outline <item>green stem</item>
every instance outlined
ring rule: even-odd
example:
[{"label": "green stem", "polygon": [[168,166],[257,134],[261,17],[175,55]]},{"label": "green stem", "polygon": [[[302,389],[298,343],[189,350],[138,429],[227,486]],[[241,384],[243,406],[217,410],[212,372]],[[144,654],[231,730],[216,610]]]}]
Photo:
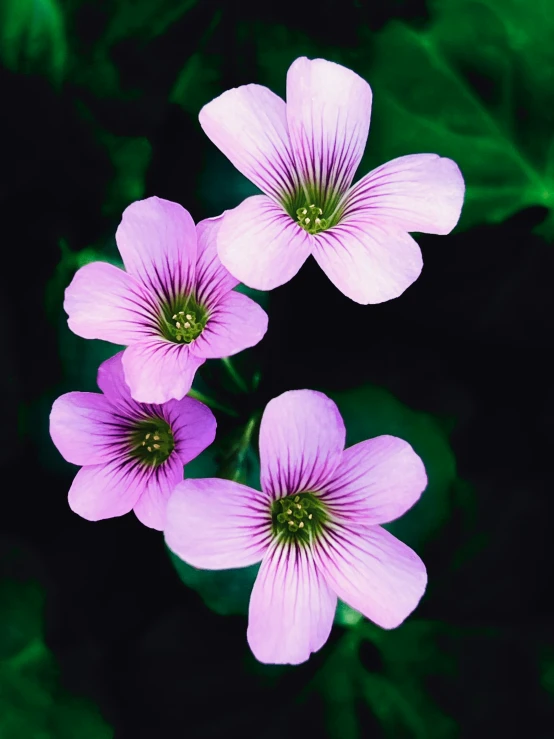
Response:
[{"label": "green stem", "polygon": [[230,416],[234,417],[238,417],[239,413],[233,409],[220,403],[205,395],[192,387],[188,394],[188,396],[196,399],[208,406],[214,409],[225,413]]},{"label": "green stem", "polygon": [[236,481],[240,474],[247,453],[249,448],[252,435],[255,427],[260,415],[259,412],[255,412],[250,418],[247,423],[241,438],[240,445],[237,454],[237,460],[235,472],[232,478]]},{"label": "green stem", "polygon": [[248,386],[244,380],[237,371],[233,365],[229,357],[226,357],[221,360],[228,373],[234,382],[238,389],[245,393],[249,392]]}]

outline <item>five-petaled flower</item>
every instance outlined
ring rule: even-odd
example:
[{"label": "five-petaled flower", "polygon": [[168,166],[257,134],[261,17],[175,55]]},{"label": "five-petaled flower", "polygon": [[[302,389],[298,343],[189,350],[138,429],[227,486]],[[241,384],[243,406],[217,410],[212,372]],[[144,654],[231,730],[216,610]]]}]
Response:
[{"label": "five-petaled flower", "polygon": [[121,352],[101,364],[98,373],[98,385],[103,393],[69,392],[55,400],[50,416],[50,433],[55,445],[67,461],[82,467],[75,478],[69,492],[69,506],[79,515],[93,521],[122,515],[132,510],[144,525],[159,530],[163,529],[167,501],[176,484],[183,479],[183,467],[211,444],[215,437],[216,421],[210,409],[196,400],[188,397],[158,405],[138,403],[132,399],[124,378]]},{"label": "five-petaled flower", "polygon": [[351,186],[367,141],[373,95],[368,84],[353,71],[322,59],[297,58],[287,73],[287,103],[264,86],[250,84],[226,91],[201,109],[199,119],[206,134],[231,162],[265,194],[249,197],[236,208],[227,212],[216,241],[221,261],[235,277],[251,287],[268,290],[290,281],[311,253],[332,282],[348,297],[361,304],[378,303],[397,297],[418,278],[422,268],[421,250],[408,232],[448,234],[459,220],[464,194],[464,181],[455,162],[432,153],[399,157],[379,167]]},{"label": "five-petaled flower", "polygon": [[196,226],[188,212],[177,203],[152,197],[132,204],[124,212],[116,234],[116,240],[126,271],[105,262],[94,262],[81,267],[66,290],[64,306],[71,330],[85,339],[101,339],[128,347],[123,354],[123,370],[133,398],[144,403],[163,403],[171,399],[182,399],[190,389],[196,370],[206,359],[226,357],[258,343],[267,331],[268,315],[250,298],[233,290],[238,283],[218,260],[215,241],[222,218],[204,220]]},{"label": "five-petaled flower", "polygon": [[220,479],[190,479],[178,484],[168,503],[165,531],[166,543],[181,559],[200,569],[238,568],[262,561],[250,599],[248,641],[257,660],[270,663],[300,663],[324,645],[330,633],[338,597],[384,628],[395,628],[414,610],[426,588],[426,566],[412,550],[378,525],[398,518],[417,501],[427,482],[423,463],[408,443],[396,437],[381,436],[344,449],[345,428],[335,403],[318,391],[300,390],[287,392],[269,402],[263,414],[260,431],[261,492],[231,481]]}]

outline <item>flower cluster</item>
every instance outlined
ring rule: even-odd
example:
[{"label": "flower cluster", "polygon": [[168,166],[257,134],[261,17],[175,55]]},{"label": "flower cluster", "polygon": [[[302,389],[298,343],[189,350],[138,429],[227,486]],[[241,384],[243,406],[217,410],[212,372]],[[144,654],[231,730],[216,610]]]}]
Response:
[{"label": "flower cluster", "polygon": [[458,222],[464,194],[463,180],[456,164],[435,154],[407,155],[385,164],[351,185],[367,140],[372,100],[370,86],[354,72],[325,60],[296,59],[288,73],[286,103],[266,88],[250,84],[223,93],[200,111],[200,122],[207,135],[262,192],[220,216],[196,224],[181,205],[155,197],[133,203],[125,210],[115,237],[124,269],[99,261],[80,268],[65,292],[69,328],[81,337],[108,341],[126,347],[98,368],[99,393],[69,392],[55,400],[50,417],[51,438],[66,460],[81,467],[69,491],[70,508],[92,522],[134,511],[141,523],[164,532],[168,547],[193,566],[208,569],[228,569],[261,563],[250,601],[248,640],[255,657],[264,662],[297,664],[321,647],[329,637],[338,597],[384,628],[396,628],[417,605],[426,587],[426,569],[417,555],[380,526],[404,514],[418,499],[428,483],[422,461],[404,440],[384,435],[345,449],[345,426],[334,402],[321,393],[309,390],[288,391],[267,403],[260,425],[261,491],[224,479],[184,479],[184,466],[214,441],[217,421],[208,407],[189,396],[196,370],[208,359],[225,358],[257,344],[267,331],[268,317],[256,302],[234,289],[240,282],[267,291],[291,279],[311,254],[341,292],[358,303],[377,303],[397,297],[417,278],[422,267],[421,252],[409,232],[448,233]]}]

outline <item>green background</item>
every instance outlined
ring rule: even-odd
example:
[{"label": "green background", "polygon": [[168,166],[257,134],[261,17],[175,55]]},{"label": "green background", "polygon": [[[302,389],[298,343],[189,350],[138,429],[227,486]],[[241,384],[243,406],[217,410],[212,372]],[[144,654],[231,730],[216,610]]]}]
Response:
[{"label": "green background", "polygon": [[[211,737],[371,739],[462,739],[486,736],[550,739],[554,699],[554,615],[549,592],[553,576],[551,471],[554,404],[552,388],[554,179],[554,5],[551,0],[437,0],[212,2],[208,0],[0,0],[0,219],[3,243],[0,276],[1,375],[4,406],[0,451],[3,478],[0,517],[0,737],[4,739],[69,739]],[[140,525],[133,515],[91,525],[70,512],[65,498],[75,469],[63,461],[48,437],[48,413],[55,396],[70,390],[94,390],[97,366],[118,348],[71,335],[62,308],[63,292],[78,267],[94,259],[119,262],[113,237],[123,209],[135,199],[155,195],[180,202],[198,219],[217,215],[256,191],[206,139],[198,124],[199,108],[225,89],[250,82],[266,85],[284,97],[286,69],[300,55],[330,59],[351,67],[371,84],[374,96],[370,137],[358,176],[398,155],[431,151],[454,158],[464,174],[468,193],[459,226],[450,237],[417,236],[426,262],[422,276],[400,299],[376,306],[358,306],[340,294],[311,260],[292,282],[268,294],[247,290],[270,314],[270,328],[263,343],[233,359],[233,366],[209,360],[197,376],[194,388],[217,404],[217,443],[186,468],[188,476],[224,476],[258,486],[257,417],[270,398],[292,387],[320,389],[336,400],[346,421],[349,444],[387,432],[407,439],[425,461],[430,483],[419,504],[389,529],[420,553],[429,568],[429,588],[418,609],[399,630],[384,632],[341,604],[329,643],[300,668],[256,664],[246,645],[246,607],[256,568],[222,573],[201,573],[167,555],[161,535]]]}]

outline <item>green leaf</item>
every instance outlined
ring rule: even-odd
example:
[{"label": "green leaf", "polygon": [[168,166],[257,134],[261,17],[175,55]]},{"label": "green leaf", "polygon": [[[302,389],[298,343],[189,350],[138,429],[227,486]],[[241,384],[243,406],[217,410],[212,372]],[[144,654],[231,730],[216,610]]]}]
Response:
[{"label": "green leaf", "polygon": [[5,66],[14,71],[26,73],[45,73],[56,83],[60,82],[64,74],[68,51],[65,30],[65,19],[57,0],[3,0],[0,4],[0,58]]},{"label": "green leaf", "polygon": [[259,569],[259,565],[242,568],[217,571],[200,570],[193,567],[184,562],[168,549],[169,556],[181,580],[189,587],[198,592],[205,603],[210,609],[221,615],[242,615],[247,613],[251,591]]},{"label": "green leaf", "polygon": [[455,459],[449,443],[447,434],[438,420],[429,414],[411,409],[403,404],[385,389],[369,385],[329,394],[337,403],[347,428],[347,446],[384,434],[388,434],[402,438],[409,442],[424,462],[428,478],[428,485],[419,502],[398,520],[386,525],[391,532],[410,545],[416,548],[439,530],[450,514],[450,488],[456,477]]},{"label": "green leaf", "polygon": [[[222,61],[221,57],[197,51],[191,55],[179,74],[175,82],[169,98],[170,102],[178,104],[193,117],[196,117],[203,106],[222,92],[220,85]],[[210,32],[216,25],[215,21],[210,27]]]},{"label": "green leaf", "polygon": [[114,171],[114,175],[109,183],[103,208],[104,215],[111,215],[120,216],[123,210],[131,203],[144,197],[147,171],[151,160],[152,148],[147,138],[141,137],[124,137],[116,136],[106,131],[98,130],[98,138],[108,151]]},{"label": "green leaf", "polygon": [[[554,96],[551,81],[554,70],[554,15],[547,0],[529,3],[524,0],[442,0],[433,4],[434,12],[428,26],[418,30],[394,20],[375,37],[363,36],[368,45],[373,44],[371,59],[361,62],[359,70],[372,86],[374,94],[372,126],[364,170],[400,155],[421,152],[434,152],[453,158],[459,165],[466,180],[467,190],[461,225],[466,228],[477,223],[499,223],[525,207],[539,205],[554,209],[554,189],[552,135],[554,124]],[[543,228],[544,235],[554,237],[551,219]],[[528,111],[524,121],[519,114],[522,105]]]},{"label": "green leaf", "polygon": [[[455,674],[457,664],[453,656],[439,647],[439,639],[445,634],[456,634],[455,630],[439,623],[413,620],[392,631],[385,631],[365,621],[359,623],[359,627],[348,632],[343,636],[309,688],[323,694],[329,739],[359,739],[363,736],[357,715],[357,707],[361,699],[366,704],[382,726],[384,737],[392,739],[403,736],[419,739],[456,739],[459,730],[455,721],[445,714],[434,702],[425,686],[426,676],[451,676]],[[360,651],[365,641],[370,641],[378,653],[382,668],[375,671],[366,669],[360,661]]]},{"label": "green leaf", "polygon": [[198,0],[158,0],[154,2],[150,0],[116,0],[113,12],[110,15],[110,22],[103,38],[103,45],[109,47],[121,40],[131,37],[138,37],[144,39],[154,38],[164,34],[168,28],[179,20],[197,4]]},{"label": "green leaf", "polygon": [[42,618],[44,595],[39,585],[31,581],[21,582],[3,579],[0,583],[0,622],[2,626],[0,634],[0,735],[4,739],[75,739],[111,739],[113,732],[92,704],[63,691],[59,685],[58,670],[54,657],[44,642]]}]

